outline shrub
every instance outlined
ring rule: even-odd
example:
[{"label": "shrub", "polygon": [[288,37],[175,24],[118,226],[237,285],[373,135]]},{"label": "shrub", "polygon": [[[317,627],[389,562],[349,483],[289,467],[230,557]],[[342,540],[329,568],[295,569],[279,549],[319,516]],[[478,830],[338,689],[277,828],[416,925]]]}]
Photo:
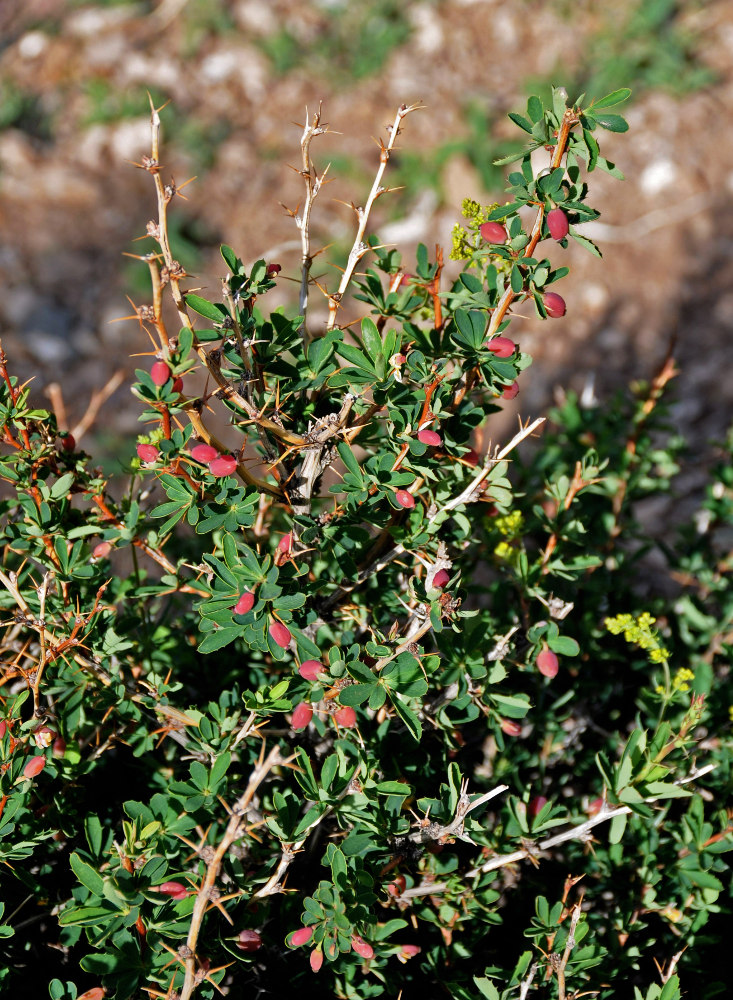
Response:
[{"label": "shrub", "polygon": [[[560,322],[549,291],[568,272],[542,256],[548,211],[562,210],[570,226],[560,240],[598,252],[577,225],[594,217],[581,164],[622,176],[599,152],[599,127],[622,133],[627,123],[611,111],[627,90],[587,104],[555,90],[550,108],[533,97],[515,123],[531,136],[503,205],[466,200],[450,254],[464,264],[459,277],[445,288],[443,250],[420,246],[408,281],[398,250],[382,247],[367,225],[409,106],[396,113],[337,289],[324,295],[324,322],[313,320],[311,213],[325,177],[313,166],[312,143],[327,130],[319,113],[306,119],[301,140],[305,203],[291,214],[303,241],[298,313],[264,309],[267,294],[288,272],[262,259],[249,267],[226,245],[221,296],[200,296],[171,250],[166,219],[177,186],[164,180],[159,149],[160,115],[152,113],[152,149],[138,164],[154,182],[159,215],[148,226],[152,304],[135,308],[155,358],[135,374],[144,431],[130,449],[127,485],[108,483],[70,430],[32,403],[0,354],[4,549],[0,601],[4,613],[0,807],[6,901],[3,981],[15,994],[42,966],[51,997],[213,997],[217,988],[280,994],[292,987],[344,998],[444,995],[457,999],[592,996],[674,1000],[687,980],[701,998],[724,993],[715,937],[729,912],[731,824],[724,797],[730,762],[726,661],[733,610],[722,543],[732,504],[730,467],[714,470],[700,516],[658,544],[665,569],[644,562],[652,541],[634,515],[639,500],[667,491],[680,448],[672,439],[660,445],[661,396],[675,369],[671,358],[637,394],[600,409],[568,396],[537,444],[544,419],[525,420],[506,444],[491,440],[491,418],[532,360],[504,331],[521,302]],[[362,315],[358,327],[347,317],[346,296],[350,289]],[[163,316],[163,295],[171,295],[177,333]],[[43,914],[26,919],[22,908],[34,896]],[[535,167],[534,151],[547,151],[549,167]],[[672,607],[663,594],[673,580],[679,591]]]}]

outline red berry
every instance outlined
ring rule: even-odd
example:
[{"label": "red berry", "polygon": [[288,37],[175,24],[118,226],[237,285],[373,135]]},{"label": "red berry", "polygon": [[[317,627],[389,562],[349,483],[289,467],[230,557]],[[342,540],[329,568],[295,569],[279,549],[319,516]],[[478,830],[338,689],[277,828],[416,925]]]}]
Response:
[{"label": "red berry", "polygon": [[207,464],[217,458],[218,458],[220,453],[213,447],[207,444],[202,443],[195,446],[191,449],[191,455],[196,461]]},{"label": "red berry", "polygon": [[399,285],[401,287],[406,287],[410,285],[413,279],[413,275],[409,273],[404,273],[401,277]]},{"label": "red berry", "polygon": [[172,374],[169,367],[164,361],[156,361],[152,366],[150,374],[154,385],[160,387],[164,386]]},{"label": "red berry", "polygon": [[419,441],[424,444],[431,446],[439,446],[442,442],[442,438],[437,432],[426,429],[419,432],[417,436]]},{"label": "red berry", "polygon": [[279,274],[282,269],[281,265],[276,263],[271,264],[267,265],[267,276],[273,276]]},{"label": "red berry", "polygon": [[415,498],[407,490],[401,489],[396,491],[395,495],[395,499],[399,506],[408,509],[412,509],[415,505]]},{"label": "red berry", "polygon": [[26,763],[23,770],[23,776],[26,778],[31,779],[38,775],[43,770],[46,765],[46,758],[43,756],[33,756]]},{"label": "red berry", "polygon": [[61,446],[63,450],[68,451],[74,451],[76,447],[76,441],[74,436],[69,433],[61,438]]},{"label": "red berry", "polygon": [[298,669],[300,676],[309,681],[315,681],[320,673],[324,670],[321,661],[313,660],[307,660],[302,663]]},{"label": "red berry", "polygon": [[470,448],[467,453],[462,456],[463,460],[473,467],[477,466],[479,462],[479,456],[475,449]]},{"label": "red berry", "polygon": [[177,393],[182,393],[183,389],[183,379],[180,377],[176,377],[173,382],[172,390]]},{"label": "red berry", "polygon": [[253,607],[255,600],[254,594],[246,590],[239,598],[237,603],[234,607],[233,610],[235,614],[244,615],[248,613]]},{"label": "red berry", "polygon": [[479,229],[480,235],[485,242],[493,244],[504,244],[507,239],[507,233],[503,226],[496,222],[490,221],[482,224]]},{"label": "red berry", "polygon": [[559,667],[559,661],[557,655],[545,646],[538,655],[536,659],[536,664],[541,674],[549,678],[553,678],[557,675]]},{"label": "red berry", "polygon": [[600,812],[604,805],[604,800],[601,796],[593,800],[589,803],[586,811],[592,816]]},{"label": "red berry", "polygon": [[319,947],[313,950],[310,955],[310,965],[313,972],[317,973],[323,965],[323,950]]},{"label": "red berry", "polygon": [[293,947],[297,947],[307,943],[311,938],[313,934],[313,927],[302,927],[295,931],[292,936],[290,942]]},{"label": "red berry", "polygon": [[433,579],[433,587],[442,588],[448,583],[450,576],[448,572],[444,569],[440,569],[435,575]]},{"label": "red berry", "polygon": [[152,445],[143,443],[137,445],[137,455],[143,462],[150,463],[156,462],[160,454],[159,449]]},{"label": "red berry", "polygon": [[66,742],[61,736],[57,736],[52,745],[52,752],[55,757],[63,757],[66,752]]},{"label": "red berry", "polygon": [[188,890],[182,883],[175,881],[170,881],[162,884],[157,887],[157,891],[163,894],[167,895],[176,900],[184,899],[188,894]]},{"label": "red berry", "polygon": [[487,342],[486,348],[500,358],[506,358],[511,356],[516,349],[515,343],[509,338],[502,336],[496,336]]},{"label": "red berry", "polygon": [[548,292],[544,296],[543,301],[546,312],[550,318],[559,318],[565,315],[566,311],[566,304],[564,300],[558,293]]},{"label": "red berry", "polygon": [[374,951],[371,945],[360,936],[355,934],[351,937],[351,942],[353,950],[364,959],[371,959],[374,955]]},{"label": "red berry", "polygon": [[4,736],[7,730],[7,724],[5,720],[0,720],[0,739]]},{"label": "red berry", "polygon": [[287,533],[280,538],[278,545],[278,550],[283,553],[290,553],[293,545],[293,538],[292,533]]},{"label": "red berry", "polygon": [[421,949],[419,946],[411,944],[406,944],[401,946],[400,957],[404,962],[420,953]]},{"label": "red berry", "polygon": [[404,876],[398,874],[392,882],[388,884],[387,889],[388,894],[392,896],[397,896],[402,894],[406,888],[406,880]]},{"label": "red berry", "polygon": [[92,552],[93,559],[101,559],[108,556],[112,549],[111,543],[107,541],[102,541],[95,546]]},{"label": "red berry", "polygon": [[262,939],[257,931],[245,929],[240,932],[236,941],[236,945],[239,950],[246,952],[253,952],[258,950],[262,945]]},{"label": "red berry", "polygon": [[292,718],[291,725],[294,730],[298,730],[305,729],[311,722],[313,715],[313,710],[311,706],[304,702],[302,702],[297,705],[292,714]]},{"label": "red berry", "polygon": [[503,398],[510,400],[515,398],[519,394],[519,389],[518,382],[514,381],[511,385],[505,388],[502,393]]},{"label": "red berry", "polygon": [[515,736],[520,736],[522,731],[521,726],[516,722],[512,720],[504,718],[500,718],[500,727],[506,735]]},{"label": "red berry", "polygon": [[277,621],[273,621],[269,627],[269,634],[275,643],[282,648],[287,648],[291,641],[292,637],[291,633],[285,625]]},{"label": "red berry", "polygon": [[342,728],[353,728],[356,724],[356,714],[354,708],[350,706],[344,706],[334,713],[334,718],[338,726]]},{"label": "red berry", "polygon": [[548,801],[546,797],[542,796],[538,796],[531,799],[527,807],[527,812],[530,817],[536,817],[547,803]]},{"label": "red berry", "polygon": [[77,1000],[103,1000],[106,995],[106,990],[101,987],[95,987],[85,992],[77,997]]},{"label": "red berry", "polygon": [[209,471],[213,476],[218,478],[232,475],[235,471],[237,466],[237,461],[235,457],[231,455],[221,455],[208,463]]},{"label": "red berry", "polygon": [[553,208],[548,214],[546,219],[549,232],[553,239],[558,241],[563,239],[568,234],[569,226],[568,220],[564,210],[557,208]]}]

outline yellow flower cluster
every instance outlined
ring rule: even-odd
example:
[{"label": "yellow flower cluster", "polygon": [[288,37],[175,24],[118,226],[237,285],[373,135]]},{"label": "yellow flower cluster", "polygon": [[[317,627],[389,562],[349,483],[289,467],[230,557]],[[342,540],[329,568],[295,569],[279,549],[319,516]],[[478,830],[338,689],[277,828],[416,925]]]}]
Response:
[{"label": "yellow flower cluster", "polygon": [[449,256],[451,260],[469,260],[476,248],[475,241],[475,234],[482,223],[487,221],[488,215],[497,207],[498,203],[494,203],[488,206],[482,206],[473,199],[467,198],[462,201],[462,216],[468,220],[473,234],[469,233],[465,228],[458,223],[454,225],[451,235],[452,241],[452,248]]},{"label": "yellow flower cluster", "polygon": [[494,548],[494,556],[499,560],[507,563],[516,569],[518,564],[520,555],[520,551],[518,547],[506,541],[502,541]]},{"label": "yellow flower cluster", "polygon": [[616,635],[623,633],[623,638],[629,643],[637,645],[648,652],[650,661],[654,663],[666,662],[669,658],[669,652],[661,643],[657,633],[653,626],[656,619],[647,612],[643,612],[637,619],[630,614],[619,614],[612,618],[606,618],[604,623],[608,631]]},{"label": "yellow flower cluster", "polygon": [[511,538],[516,538],[522,533],[524,526],[523,514],[519,511],[510,511],[509,513],[494,518],[493,525],[504,537]]}]

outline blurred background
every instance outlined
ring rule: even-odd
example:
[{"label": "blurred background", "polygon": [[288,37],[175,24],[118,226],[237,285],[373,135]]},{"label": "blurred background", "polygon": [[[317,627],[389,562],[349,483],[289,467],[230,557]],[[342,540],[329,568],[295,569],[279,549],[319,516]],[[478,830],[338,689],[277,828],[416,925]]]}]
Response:
[{"label": "blurred background", "polygon": [[[15,373],[35,378],[38,398],[51,381],[62,383],[69,427],[82,417],[92,393],[119,371],[125,373],[84,447],[101,448],[112,466],[133,453],[139,407],[127,388],[135,367],[149,363],[129,356],[151,349],[135,322],[112,322],[148,300],[147,267],[123,255],[151,250],[151,241],[135,242],[156,212],[150,176],[131,165],[150,149],[148,90],[163,111],[164,176],[191,182],[172,206],[172,249],[202,289],[215,297],[224,268],[217,246],[226,241],[249,263],[262,256],[284,266],[268,304],[295,302],[299,238],[282,204],[294,209],[303,199],[302,183],[295,170],[304,115],[323,102],[323,119],[334,131],[312,147],[318,168],[330,163],[333,183],[323,190],[313,214],[313,246],[330,244],[329,259],[342,262],[354,236],[352,202],[363,204],[378,162],[376,143],[400,104],[421,100],[427,107],[409,117],[385,181],[404,190],[380,199],[369,230],[402,247],[410,271],[417,242],[447,247],[464,197],[502,201],[506,168],[494,168],[491,161],[521,146],[521,134],[505,117],[509,111],[523,111],[530,92],[548,96],[552,84],[597,98],[620,86],[632,86],[628,135],[601,134],[602,153],[624,170],[626,182],[595,172],[590,202],[603,216],[585,229],[605,253],[601,262],[576,245],[552,253],[572,268],[561,290],[569,305],[566,318],[541,324],[525,305],[510,334],[535,356],[515,406],[525,416],[539,414],[558,393],[571,389],[607,403],[614,388],[653,375],[673,339],[681,373],[674,385],[673,422],[691,441],[693,457],[687,487],[699,486],[712,439],[723,435],[732,417],[733,247],[733,5],[724,0],[177,0],[1,0],[0,16],[0,336]],[[339,272],[321,256],[312,272],[332,291]]]}]

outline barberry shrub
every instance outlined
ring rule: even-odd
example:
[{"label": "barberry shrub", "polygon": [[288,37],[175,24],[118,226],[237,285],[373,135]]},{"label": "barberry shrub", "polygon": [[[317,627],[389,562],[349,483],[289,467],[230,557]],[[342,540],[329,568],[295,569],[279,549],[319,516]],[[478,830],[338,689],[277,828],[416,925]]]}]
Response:
[{"label": "barberry shrub", "polygon": [[302,241],[298,310],[267,309],[267,293],[288,275],[275,261],[246,264],[224,245],[221,290],[206,296],[173,256],[166,220],[178,189],[163,178],[158,110],[152,112],[152,149],[138,163],[154,184],[158,215],[147,226],[152,301],[134,312],[153,349],[135,384],[144,430],[131,446],[126,479],[108,483],[71,429],[34,405],[2,353],[2,645],[0,823],[4,915],[0,980],[14,996],[40,979],[54,999],[270,995],[292,988],[340,998],[447,996],[456,1000],[588,996],[663,1000],[724,995],[727,978],[717,941],[730,914],[729,724],[731,627],[730,560],[723,547],[733,508],[731,467],[720,461],[694,521],[659,539],[635,515],[640,501],[668,491],[682,457],[681,443],[665,431],[662,395],[675,370],[671,358],[637,391],[600,407],[568,395],[548,419],[523,417],[510,440],[495,441],[491,418],[520,390],[531,358],[506,331],[517,308],[534,310],[557,337],[575,310],[555,289],[568,268],[552,265],[543,248],[598,250],[577,228],[598,215],[588,204],[587,177],[597,169],[622,176],[599,152],[598,132],[628,128],[614,108],[629,91],[571,104],[558,88],[548,108],[532,96],[525,115],[509,116],[529,136],[503,205],[466,200],[451,252],[463,271],[446,284],[442,249],[420,246],[410,270],[368,228],[403,121],[417,108],[401,106],[380,149],[380,164],[335,290],[312,274],[311,214],[325,177],[313,163],[312,145],[327,129],[319,113],[306,119],[301,138],[304,202],[291,214]]}]

